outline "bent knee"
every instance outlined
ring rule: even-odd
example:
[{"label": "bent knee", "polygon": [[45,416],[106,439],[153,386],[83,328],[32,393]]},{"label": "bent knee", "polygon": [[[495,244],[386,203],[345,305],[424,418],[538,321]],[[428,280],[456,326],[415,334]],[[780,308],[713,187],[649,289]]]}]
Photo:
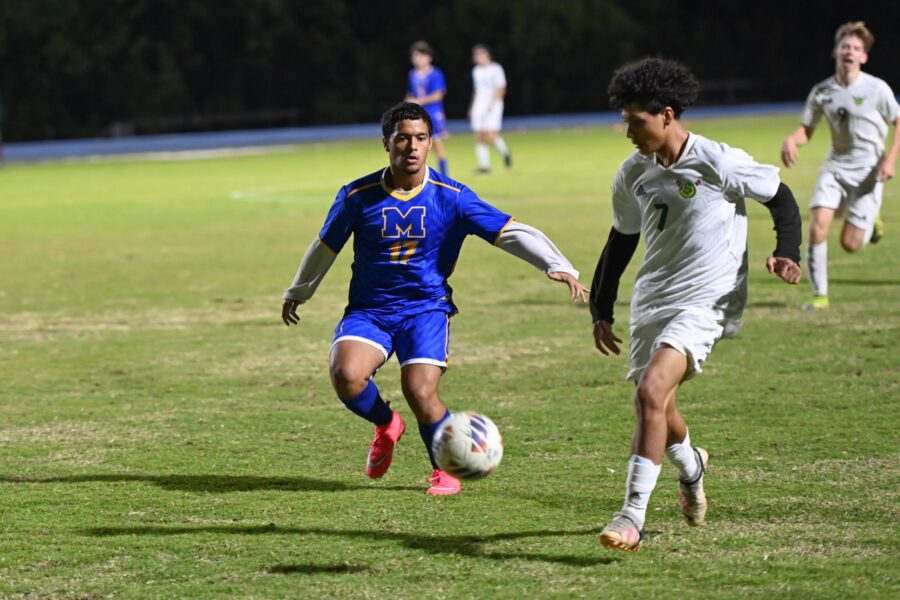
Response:
[{"label": "bent knee", "polygon": [[864,245],[862,239],[846,239],[842,238],[840,241],[842,247],[845,251],[849,253],[853,253],[857,252],[862,249],[863,245]]},{"label": "bent knee", "polygon": [[403,386],[403,392],[408,401],[420,404],[426,404],[437,396],[436,391],[437,387],[434,383],[427,381],[417,381],[413,382],[404,382]]},{"label": "bent knee", "polygon": [[637,410],[642,413],[653,412],[664,412],[667,406],[668,390],[652,381],[642,380],[636,388],[635,402]]},{"label": "bent knee", "polygon": [[333,385],[336,391],[341,398],[352,398],[360,394],[365,389],[372,374],[364,372],[364,370],[351,365],[336,365],[331,368],[330,373]]}]

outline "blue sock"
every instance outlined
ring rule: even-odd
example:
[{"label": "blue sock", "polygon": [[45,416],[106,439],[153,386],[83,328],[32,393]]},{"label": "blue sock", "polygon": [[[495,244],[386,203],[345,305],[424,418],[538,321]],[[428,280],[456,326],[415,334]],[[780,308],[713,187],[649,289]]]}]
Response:
[{"label": "blue sock", "polygon": [[438,160],[439,164],[439,170],[442,175],[447,176],[448,176],[448,163],[447,159],[440,159]]},{"label": "blue sock", "polygon": [[434,469],[439,469],[435,461],[432,449],[432,443],[434,435],[441,424],[451,417],[451,413],[447,409],[443,417],[435,423],[431,424],[422,423],[418,423],[419,433],[425,445],[432,465]]},{"label": "blue sock", "polygon": [[376,425],[383,425],[389,423],[393,417],[393,412],[390,408],[383,400],[380,395],[377,387],[372,379],[370,379],[366,388],[359,395],[354,398],[349,400],[341,399],[347,408],[357,415],[367,420]]}]

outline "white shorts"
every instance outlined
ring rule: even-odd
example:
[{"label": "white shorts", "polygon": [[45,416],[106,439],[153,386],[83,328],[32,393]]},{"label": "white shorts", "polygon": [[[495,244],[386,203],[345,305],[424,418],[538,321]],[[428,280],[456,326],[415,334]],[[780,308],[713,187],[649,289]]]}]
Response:
[{"label": "white shorts", "polygon": [[471,129],[476,132],[500,132],[502,127],[503,107],[503,102],[495,102],[490,109],[478,106],[473,106],[470,121]]},{"label": "white shorts", "polygon": [[702,371],[702,365],[718,340],[724,337],[733,337],[740,328],[739,321],[730,322],[724,316],[723,312],[717,309],[696,307],[684,309],[662,309],[639,324],[631,327],[631,345],[630,349],[631,367],[626,379],[638,381],[657,350],[663,345],[669,346],[688,358],[690,368],[686,379]]},{"label": "white shorts", "polygon": [[880,211],[882,200],[883,182],[877,180],[875,170],[860,183],[848,183],[831,171],[822,170],[818,179],[810,203],[810,208],[828,208],[845,214],[846,221],[852,225],[865,231],[864,239],[868,240],[871,236],[875,221]]}]

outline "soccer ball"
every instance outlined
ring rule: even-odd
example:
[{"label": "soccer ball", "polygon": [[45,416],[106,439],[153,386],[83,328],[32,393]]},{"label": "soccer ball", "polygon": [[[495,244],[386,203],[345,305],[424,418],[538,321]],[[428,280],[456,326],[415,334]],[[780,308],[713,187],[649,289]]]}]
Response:
[{"label": "soccer ball", "polygon": [[433,439],[432,449],[435,460],[440,469],[456,477],[466,479],[476,479],[489,475],[499,464],[503,455],[503,443],[499,430],[489,418],[481,414],[472,411],[455,413],[440,426]]}]

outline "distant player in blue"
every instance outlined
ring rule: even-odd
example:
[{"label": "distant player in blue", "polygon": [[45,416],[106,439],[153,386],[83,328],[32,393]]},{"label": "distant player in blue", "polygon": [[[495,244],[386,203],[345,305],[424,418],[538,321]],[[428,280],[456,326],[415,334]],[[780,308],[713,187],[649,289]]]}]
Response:
[{"label": "distant player in blue", "polygon": [[371,478],[381,477],[391,464],[395,445],[405,431],[405,421],[383,401],[373,380],[374,373],[395,353],[400,363],[402,391],[416,419],[433,467],[428,495],[448,495],[460,492],[460,482],[437,467],[431,454],[431,441],[439,425],[451,415],[438,395],[438,385],[449,358],[449,318],[457,312],[448,282],[465,238],[473,234],[538,267],[552,279],[568,284],[571,298],[585,301],[587,291],[578,281],[578,272],[543,233],[516,220],[485,202],[464,185],[436,173],[425,164],[433,139],[433,127],[429,114],[421,105],[403,102],[388,110],[382,117],[383,147],[389,153],[390,165],[341,188],[318,235],[306,252],[291,286],[284,292],[282,316],[285,325],[298,324],[297,307],[309,299],[352,234],[354,256],[348,306],[335,331],[330,357],[330,373],[335,392],[348,409],[376,426],[365,472]]},{"label": "distant player in blue", "polygon": [[448,169],[447,156],[443,141],[448,135],[446,124],[446,117],[443,104],[443,99],[447,92],[446,81],[442,70],[432,64],[434,53],[432,48],[426,41],[417,41],[410,47],[410,59],[414,69],[409,70],[408,85],[408,91],[404,101],[420,104],[425,108],[431,118],[433,126],[433,143],[441,174],[448,175]]}]

